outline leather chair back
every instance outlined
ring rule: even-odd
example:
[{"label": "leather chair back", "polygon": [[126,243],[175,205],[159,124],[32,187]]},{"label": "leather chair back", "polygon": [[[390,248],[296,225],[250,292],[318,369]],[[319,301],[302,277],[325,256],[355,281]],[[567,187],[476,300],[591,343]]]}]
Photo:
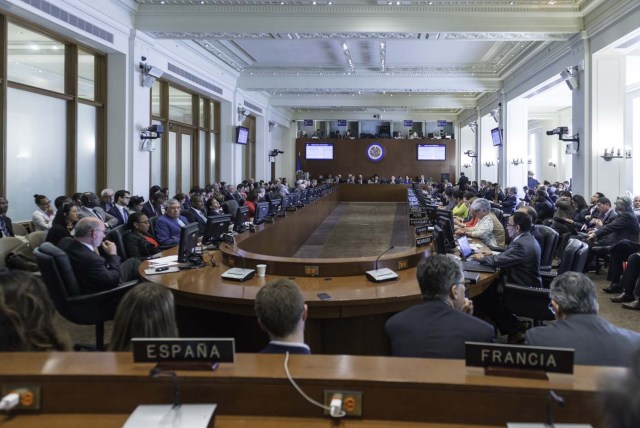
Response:
[{"label": "leather chair back", "polygon": [[578,251],[582,248],[583,242],[575,238],[571,238],[568,243],[563,254],[563,256],[559,266],[558,267],[558,274],[560,274],[572,270],[572,266],[574,265],[574,260]]},{"label": "leather chair back", "polygon": [[232,220],[235,220],[236,214],[237,216],[238,205],[237,201],[233,200],[228,200],[230,201],[225,201],[222,205],[223,210],[225,214],[230,214],[232,218]]},{"label": "leather chair back", "polygon": [[68,256],[63,250],[48,242],[45,242],[33,252],[50,295],[57,310],[64,318],[73,323],[81,325],[95,325],[96,331],[96,348],[100,350],[104,349],[104,321],[113,320],[118,305],[121,299],[138,281],[134,281],[118,285],[116,288],[91,294],[80,294],[80,290]]},{"label": "leather chair back", "polygon": [[576,253],[570,271],[577,272],[583,272],[586,264],[589,252],[589,247],[587,243],[581,241],[581,246]]},{"label": "leather chair back", "polygon": [[523,317],[534,319],[534,325],[540,325],[542,321],[551,321],[555,319],[554,315],[548,308],[550,301],[549,294],[550,290],[546,288],[530,287],[506,283],[504,289],[504,302],[508,310],[515,315]]},{"label": "leather chair back", "polygon": [[555,253],[559,240],[559,233],[550,227],[542,225],[536,225],[536,230],[539,232],[543,239],[543,245],[541,249],[541,255],[540,266],[547,266],[551,265],[554,257]]},{"label": "leather chair back", "polygon": [[108,239],[113,242],[116,246],[118,256],[124,261],[128,258],[125,248],[124,243],[124,234],[128,232],[127,225],[121,225],[116,227],[109,232],[107,236]]}]

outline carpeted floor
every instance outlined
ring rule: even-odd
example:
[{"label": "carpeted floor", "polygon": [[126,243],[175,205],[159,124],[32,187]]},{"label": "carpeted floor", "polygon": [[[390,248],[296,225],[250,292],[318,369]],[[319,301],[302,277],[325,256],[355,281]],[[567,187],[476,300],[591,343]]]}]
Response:
[{"label": "carpeted floor", "polygon": [[294,255],[294,257],[309,258],[366,257],[377,256],[393,245],[394,249],[390,252],[396,252],[406,250],[412,243],[409,235],[408,218],[405,204],[399,203],[382,203],[353,202],[349,203],[341,203],[316,230],[312,235]]}]

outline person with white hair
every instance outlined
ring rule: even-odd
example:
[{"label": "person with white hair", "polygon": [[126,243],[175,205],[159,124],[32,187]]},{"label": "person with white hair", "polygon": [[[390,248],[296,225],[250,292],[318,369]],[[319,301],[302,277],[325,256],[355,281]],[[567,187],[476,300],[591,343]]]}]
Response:
[{"label": "person with white hair", "polygon": [[554,279],[550,286],[550,309],[555,315],[557,321],[546,326],[533,328],[525,334],[525,344],[536,346],[570,348],[575,350],[574,363],[581,365],[630,366],[635,351],[640,347],[640,334],[635,332],[617,327],[597,315],[599,307],[595,285],[585,274],[576,272],[567,272]]},{"label": "person with white hair", "polygon": [[491,214],[491,205],[489,201],[482,198],[478,198],[471,204],[470,213],[474,213],[479,222],[473,227],[465,227],[458,229],[455,233],[459,236],[468,236],[479,239],[486,245],[490,247],[497,247],[497,242],[494,233],[494,226],[493,221],[490,216]]}]

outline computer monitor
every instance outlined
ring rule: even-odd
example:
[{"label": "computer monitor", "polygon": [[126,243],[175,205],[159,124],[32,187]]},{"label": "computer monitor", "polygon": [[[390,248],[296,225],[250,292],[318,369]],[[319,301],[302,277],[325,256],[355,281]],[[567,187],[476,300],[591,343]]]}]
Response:
[{"label": "computer monitor", "polygon": [[181,228],[179,245],[178,252],[178,263],[185,263],[189,261],[193,254],[195,254],[195,250],[197,246],[199,233],[198,222],[193,222],[195,223],[190,223]]},{"label": "computer monitor", "polygon": [[426,205],[426,209],[427,217],[429,221],[430,225],[436,225],[438,216],[437,212],[438,210],[436,206],[430,205]]},{"label": "computer monitor", "polygon": [[269,212],[269,208],[270,204],[269,202],[259,202],[255,204],[255,211],[254,216],[253,223],[257,225],[263,223]]},{"label": "computer monitor", "polygon": [[268,216],[274,217],[280,208],[280,207],[282,203],[282,198],[272,198],[269,202],[269,207]]},{"label": "computer monitor", "polygon": [[240,206],[237,211],[236,216],[234,220],[234,225],[233,230],[238,233],[241,233],[245,231],[244,225],[248,218],[249,208],[245,206]]},{"label": "computer monitor", "polygon": [[435,224],[432,236],[433,236],[433,248],[437,254],[447,254],[443,231],[440,226],[436,225]]},{"label": "computer monitor", "polygon": [[453,227],[452,223],[450,221],[448,217],[439,216],[437,221],[437,225],[441,228],[443,233],[445,244],[446,249],[453,251],[456,247],[456,242],[454,238]]},{"label": "computer monitor", "polygon": [[229,232],[229,227],[231,223],[231,215],[216,215],[208,217],[204,232],[202,243],[204,245],[212,245],[210,244],[218,245],[222,240],[222,234]]}]

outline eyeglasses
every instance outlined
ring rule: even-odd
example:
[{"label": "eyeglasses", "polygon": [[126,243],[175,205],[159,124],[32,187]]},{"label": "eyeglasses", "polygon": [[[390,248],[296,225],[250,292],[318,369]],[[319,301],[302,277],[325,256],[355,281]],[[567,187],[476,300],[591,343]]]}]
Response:
[{"label": "eyeglasses", "polygon": [[464,282],[456,282],[458,283],[454,283],[453,285],[458,286],[463,286],[466,292],[467,288],[468,290],[468,285]]}]

